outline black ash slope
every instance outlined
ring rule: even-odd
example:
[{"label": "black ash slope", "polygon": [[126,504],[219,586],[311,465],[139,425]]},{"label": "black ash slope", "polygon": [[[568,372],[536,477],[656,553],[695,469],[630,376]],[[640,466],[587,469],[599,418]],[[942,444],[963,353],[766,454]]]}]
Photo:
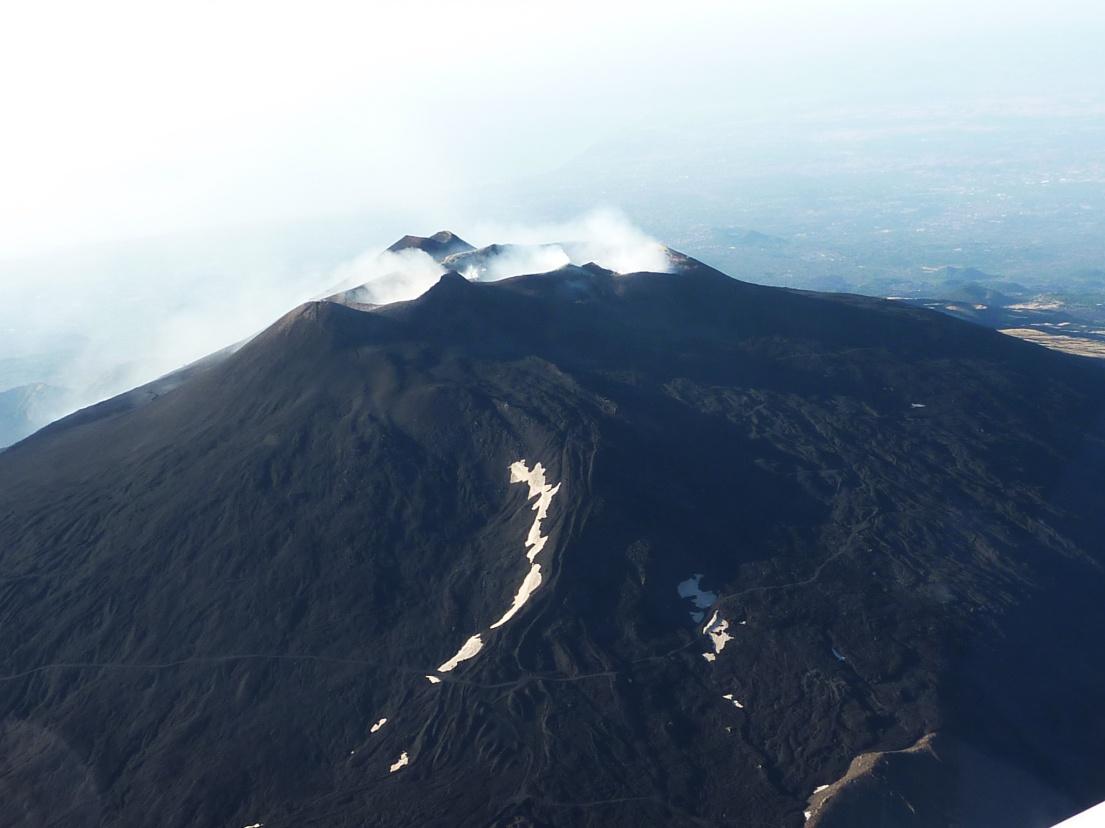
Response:
[{"label": "black ash slope", "polygon": [[[1103,376],[1097,367],[936,314],[876,301],[754,287],[693,264],[685,273],[615,275],[592,266],[480,285],[451,274],[418,300],[362,312],[333,302],[304,305],[228,358],[194,373],[168,393],[65,420],[0,455],[0,810],[0,822],[71,825],[690,825],[792,826],[809,825],[1043,825],[1105,796],[1105,668],[1095,656],[1105,647]],[[523,544],[535,517],[508,467],[520,459],[560,484],[543,521],[542,585],[509,623],[492,630],[529,569]],[[731,639],[717,655],[676,586],[697,573]],[[449,673],[436,670],[477,632],[484,649]],[[924,772],[869,772],[907,764]]]},{"label": "black ash slope", "polygon": [[64,412],[71,394],[66,389],[42,383],[34,383],[6,389],[0,392],[0,449],[26,437],[58,415]]},{"label": "black ash slope", "polygon": [[410,249],[422,250],[436,260],[441,261],[450,256],[475,250],[474,246],[449,231],[439,231],[431,236],[425,237],[410,235],[405,236],[387,248],[389,252],[395,253]]}]

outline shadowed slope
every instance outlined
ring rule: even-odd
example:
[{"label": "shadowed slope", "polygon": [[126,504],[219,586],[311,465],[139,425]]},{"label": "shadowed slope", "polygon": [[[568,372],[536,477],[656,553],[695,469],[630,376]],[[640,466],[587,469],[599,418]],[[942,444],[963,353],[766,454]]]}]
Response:
[{"label": "shadowed slope", "polygon": [[[592,265],[482,285],[450,273],[419,299],[364,311],[325,301],[302,306],[235,353],[146,402],[74,415],[0,455],[0,673],[5,755],[26,766],[48,745],[59,773],[18,777],[2,808],[66,797],[67,780],[80,779],[91,825],[226,824],[802,825],[813,788],[840,780],[858,754],[902,750],[935,731],[1048,794],[1046,820],[1105,797],[1100,757],[1105,721],[1092,705],[1105,691],[1105,669],[1083,656],[1104,644],[1102,427],[1105,387],[1095,367],[946,317],[885,302],[784,291],[739,283],[692,261],[684,273],[616,275]],[[952,757],[929,794],[960,815],[973,792],[955,787],[971,775]],[[542,566],[539,586],[505,625],[498,625],[536,562]],[[697,574],[711,604],[701,608],[679,594],[678,585]],[[546,543],[532,562],[526,548],[541,503]],[[726,622],[720,646],[691,613]]]}]

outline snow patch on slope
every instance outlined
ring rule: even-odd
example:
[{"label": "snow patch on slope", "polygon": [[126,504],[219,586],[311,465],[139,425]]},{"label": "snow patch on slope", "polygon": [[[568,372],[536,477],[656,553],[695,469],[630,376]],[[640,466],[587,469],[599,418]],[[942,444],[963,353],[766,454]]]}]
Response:
[{"label": "snow patch on slope", "polygon": [[498,621],[491,625],[491,629],[495,629],[503,625],[513,617],[529,599],[542,582],[541,565],[535,562],[535,558],[544,548],[548,541],[548,536],[541,533],[542,521],[546,518],[553,498],[559,490],[561,484],[551,485],[546,479],[546,471],[541,463],[536,463],[531,470],[523,459],[510,465],[511,483],[526,483],[528,487],[528,499],[535,499],[532,508],[536,513],[524,544],[527,549],[526,557],[531,563],[531,567],[515,595],[511,606]]},{"label": "snow patch on slope", "polygon": [[542,582],[541,565],[534,563],[527,574],[514,597],[512,605],[499,620],[491,625],[491,629],[495,629],[503,625],[513,617],[529,599]]},{"label": "snow patch on slope", "polygon": [[560,484],[553,486],[546,481],[545,470],[542,464],[537,462],[531,471],[523,460],[514,462],[510,467],[511,483],[526,483],[529,489],[528,499],[538,498],[531,508],[537,513],[526,538],[525,545],[529,550],[526,557],[532,563],[539,552],[544,548],[548,538],[541,534],[541,523],[546,518],[553,498],[559,490]]},{"label": "snow patch on slope", "polygon": [[[504,625],[523,607],[542,582],[542,566],[534,560],[545,547],[549,537],[542,533],[542,523],[546,518],[553,499],[560,488],[560,483],[553,485],[546,479],[546,471],[541,463],[536,463],[531,470],[524,459],[516,461],[509,467],[511,483],[526,483],[528,487],[527,499],[533,501],[532,509],[536,514],[527,534],[524,545],[527,550],[526,556],[531,566],[516,593],[511,606],[489,629],[495,629]],[[455,655],[437,668],[437,672],[444,673],[453,670],[462,662],[473,658],[482,650],[484,643],[481,635],[477,634],[470,637],[461,647]],[[425,677],[433,684],[440,683],[441,678],[431,675]]]},{"label": "snow patch on slope", "polygon": [[408,753],[405,750],[394,763],[390,765],[390,772],[393,773],[408,765],[409,761]]},{"label": "snow patch on slope", "polygon": [[483,646],[482,637],[478,634],[472,636],[465,642],[454,656],[442,664],[437,668],[439,672],[447,672],[452,670],[461,662],[472,658],[479,653]]},{"label": "snow patch on slope", "polygon": [[731,693],[723,695],[723,698],[731,702],[735,707],[743,710],[744,706],[739,700],[735,699],[734,694]]},{"label": "snow patch on slope", "polygon": [[710,620],[704,627],[702,633],[711,639],[715,654],[721,652],[728,641],[733,639],[727,632],[729,625],[728,621],[720,617],[719,611],[715,610]]}]

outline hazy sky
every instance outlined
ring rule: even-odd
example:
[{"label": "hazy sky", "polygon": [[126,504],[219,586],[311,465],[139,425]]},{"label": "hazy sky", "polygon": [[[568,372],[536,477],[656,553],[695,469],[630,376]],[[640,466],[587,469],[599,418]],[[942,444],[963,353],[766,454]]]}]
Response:
[{"label": "hazy sky", "polygon": [[[1018,146],[1020,167],[1046,149],[1048,170],[1081,164],[1105,129],[1105,3],[1070,0],[818,0],[634,2],[249,2],[56,2],[7,3],[0,28],[0,389],[42,380],[78,390],[84,403],[145,380],[255,333],[291,307],[374,265],[374,253],[403,233],[453,229],[473,242],[561,240],[601,226],[607,245],[645,237],[621,220],[582,218],[598,207],[623,208],[632,220],[668,242],[690,241],[699,226],[765,222],[746,176],[771,189],[781,178],[833,174],[859,161],[876,178],[890,156],[898,170],[865,196],[877,206],[921,157],[910,137],[953,126],[960,138],[925,145],[925,164],[942,163],[979,129],[978,119],[1030,113],[1035,143],[1019,143],[1022,120],[994,133],[1005,143],[970,143],[969,164],[989,165],[996,147]],[[803,185],[774,209],[840,226],[838,207],[860,183],[841,182],[844,200],[812,209],[821,184]],[[872,135],[905,136],[891,156],[873,153]],[[1078,125],[1065,140],[1066,121],[1092,111],[1098,119],[1089,131]],[[1093,159],[1079,180],[1104,181],[1103,162]]]},{"label": "hazy sky", "polygon": [[0,259],[81,243],[228,225],[332,215],[359,208],[449,216],[476,190],[496,187],[499,181],[546,173],[612,133],[692,119],[711,129],[748,117],[789,118],[817,108],[928,105],[952,100],[974,105],[1014,96],[1099,95],[1105,74],[1105,13],[1100,2],[989,0],[878,2],[587,2],[478,3],[80,2],[45,2],[7,4],[0,33]]}]

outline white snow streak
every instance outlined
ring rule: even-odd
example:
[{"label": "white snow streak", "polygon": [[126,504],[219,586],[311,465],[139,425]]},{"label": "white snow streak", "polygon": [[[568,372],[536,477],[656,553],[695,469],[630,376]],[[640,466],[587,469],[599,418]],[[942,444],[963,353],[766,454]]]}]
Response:
[{"label": "white snow streak", "polygon": [[393,773],[408,765],[409,761],[408,753],[405,750],[396,761],[390,767],[390,772]]},{"label": "white snow streak", "polygon": [[553,498],[560,488],[560,482],[553,486],[547,483],[544,466],[537,462],[531,470],[523,459],[510,465],[511,483],[525,482],[528,486],[528,499],[536,498],[532,508],[536,513],[524,544],[528,549],[527,558],[531,563],[531,567],[515,595],[511,606],[500,619],[491,625],[491,629],[495,629],[503,625],[513,617],[529,599],[542,582],[541,565],[534,562],[536,557],[547,544],[548,536],[541,534],[541,523],[546,518]]},{"label": "white snow streak", "polygon": [[[542,522],[547,516],[553,498],[559,490],[561,484],[551,485],[546,479],[546,471],[541,463],[536,463],[531,470],[524,459],[516,461],[509,467],[511,483],[526,483],[528,487],[527,499],[534,501],[531,508],[536,514],[527,534],[524,546],[528,549],[526,556],[532,566],[515,594],[511,607],[490,628],[495,629],[503,625],[513,617],[529,599],[542,582],[541,565],[535,562],[535,558],[545,548],[549,536],[542,534]],[[479,633],[470,637],[461,647],[454,656],[439,666],[436,671],[443,673],[453,670],[462,662],[473,658],[482,650],[484,643]],[[426,679],[433,684],[441,683],[441,679],[433,675],[425,675]]]},{"label": "white snow streak", "polygon": [[438,672],[447,672],[452,670],[461,662],[469,659],[475,656],[483,648],[483,643],[480,635],[477,634],[470,637],[462,646],[454,656],[438,667]]},{"label": "white snow streak", "polygon": [[372,733],[376,733],[387,723],[388,719],[384,717],[371,726],[370,731]]},{"label": "white snow streak", "polygon": [[723,698],[731,702],[735,707],[739,709],[743,709],[744,705],[738,700],[734,698],[734,694],[730,693],[731,694],[724,694]]},{"label": "white snow streak", "polygon": [[715,653],[720,653],[724,648],[727,642],[732,640],[732,636],[727,633],[729,622],[719,617],[719,612],[715,610],[710,620],[703,629],[703,635],[709,636],[712,641]]},{"label": "white snow streak", "polygon": [[560,483],[553,487],[547,483],[543,465],[537,462],[531,471],[523,459],[510,465],[511,483],[526,482],[529,488],[528,499],[537,498],[532,508],[537,514],[530,528],[525,544],[529,549],[527,557],[531,564],[549,539],[541,533],[541,523],[546,517],[553,498],[560,488]]},{"label": "white snow streak", "polygon": [[529,599],[534,591],[539,587],[542,581],[541,568],[540,564],[534,563],[531,567],[514,597],[512,605],[499,620],[491,625],[491,629],[495,629],[503,625],[513,617]]}]

